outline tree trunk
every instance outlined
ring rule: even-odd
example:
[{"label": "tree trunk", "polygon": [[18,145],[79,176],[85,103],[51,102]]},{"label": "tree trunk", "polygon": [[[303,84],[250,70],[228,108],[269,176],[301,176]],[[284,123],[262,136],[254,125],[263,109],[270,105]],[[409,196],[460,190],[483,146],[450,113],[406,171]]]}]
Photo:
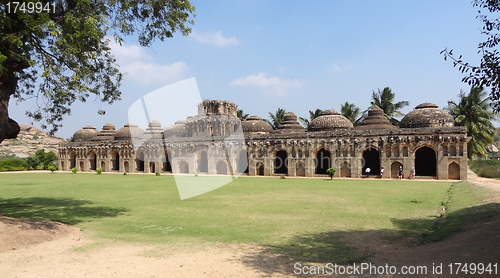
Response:
[{"label": "tree trunk", "polygon": [[0,77],[0,143],[5,139],[9,139],[16,138],[20,131],[20,127],[17,122],[13,120],[8,117],[8,106],[10,97],[15,91],[17,79],[7,79],[5,75]]}]

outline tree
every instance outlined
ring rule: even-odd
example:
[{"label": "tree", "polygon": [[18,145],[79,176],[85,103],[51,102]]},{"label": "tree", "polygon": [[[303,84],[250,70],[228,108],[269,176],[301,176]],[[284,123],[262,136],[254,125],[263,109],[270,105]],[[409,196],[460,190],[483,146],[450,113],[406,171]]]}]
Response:
[{"label": "tree", "polygon": [[242,111],[244,110],[239,109],[238,111],[237,109],[237,117],[241,119],[247,119],[249,115],[250,114],[246,114]]},{"label": "tree", "polygon": [[354,127],[358,126],[362,121],[365,117],[364,113],[361,112],[360,108],[355,105],[355,104],[347,102],[345,102],[345,103],[341,105],[341,115],[349,119],[352,123]]},{"label": "tree", "polygon": [[[37,121],[41,121],[43,129],[50,125],[52,134],[60,127],[64,116],[71,113],[70,105],[77,100],[84,102],[92,97],[99,103],[112,103],[120,98],[119,88],[122,78],[111,52],[108,37],[112,35],[118,43],[123,44],[122,36],[137,34],[140,46],[149,46],[157,39],[163,41],[177,31],[187,36],[191,31],[185,23],[194,24],[190,17],[195,9],[188,0],[86,0],[36,1],[36,8],[30,12],[28,5],[17,6],[14,1],[0,0],[0,142],[6,139],[15,138],[19,132],[19,125],[8,117],[8,104],[11,96],[17,99],[36,98],[38,106],[36,110],[27,112],[28,116]],[[102,109],[97,113],[104,114]]]},{"label": "tree", "polygon": [[472,137],[467,146],[468,150],[468,157],[471,158],[475,156],[482,158],[487,154],[486,148],[488,144],[491,144],[496,133],[496,129],[490,120],[498,119],[498,117],[491,109],[491,101],[490,97],[487,97],[487,93],[483,88],[473,86],[468,94],[462,91],[458,95],[459,98],[458,102],[448,101],[448,107],[445,109],[452,115],[455,120],[455,125],[460,126],[466,126],[468,135]]},{"label": "tree", "polygon": [[384,115],[388,117],[392,124],[399,127],[399,121],[400,120],[396,119],[405,115],[399,111],[402,108],[409,105],[409,101],[402,101],[395,103],[395,95],[389,87],[385,87],[382,91],[378,88],[378,92],[373,91],[372,95],[372,99],[371,106],[376,105],[380,107],[384,111]]},{"label": "tree", "polygon": [[310,117],[309,118],[309,119],[301,117],[299,117],[299,121],[302,123],[305,128],[308,128],[310,123],[311,122],[316,118],[320,116],[324,111],[320,109],[317,109],[314,111],[309,110]]},{"label": "tree", "polygon": [[54,164],[53,163],[53,162],[58,160],[58,159],[54,152],[51,151],[46,153],[44,149],[40,149],[35,152],[35,158],[40,162],[38,163],[43,165],[43,169],[48,169],[49,166]]},{"label": "tree", "polygon": [[269,112],[270,120],[264,120],[267,122],[272,126],[275,131],[281,124],[284,120],[284,117],[286,113],[286,110],[279,107],[275,113],[276,114]]},{"label": "tree", "polygon": [[470,85],[483,88],[487,87],[491,87],[490,98],[494,112],[500,112],[500,53],[496,49],[500,41],[500,22],[497,16],[489,17],[486,13],[495,13],[500,11],[500,1],[492,0],[473,0],[473,6],[478,8],[478,17],[484,24],[481,33],[487,37],[486,41],[478,43],[478,53],[482,53],[482,57],[479,65],[474,66],[462,60],[462,54],[457,57],[453,54],[453,49],[449,50],[446,48],[440,53],[444,55],[445,60],[449,59],[453,61],[453,65],[459,69],[463,73],[469,74],[462,78],[462,81]]}]

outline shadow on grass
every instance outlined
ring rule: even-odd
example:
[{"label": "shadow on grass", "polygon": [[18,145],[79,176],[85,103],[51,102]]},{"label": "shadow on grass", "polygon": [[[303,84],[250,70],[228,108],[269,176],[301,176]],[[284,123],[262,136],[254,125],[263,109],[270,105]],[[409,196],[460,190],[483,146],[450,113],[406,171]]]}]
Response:
[{"label": "shadow on grass", "polygon": [[104,206],[97,206],[91,201],[68,198],[58,198],[34,197],[32,198],[22,198],[0,199],[0,211],[5,216],[16,218],[40,218],[74,225],[81,222],[89,221],[93,218],[115,217],[129,210],[122,208],[115,208]]},{"label": "shadow on grass", "polygon": [[480,224],[500,217],[500,203],[491,203],[484,205],[461,209],[455,212],[450,213],[444,217],[437,217],[425,219],[390,219],[396,228],[392,230],[338,231],[330,231],[312,234],[297,235],[283,244],[261,246],[258,250],[244,256],[244,263],[257,270],[270,275],[274,273],[292,274],[294,270],[294,264],[298,262],[303,263],[324,265],[328,263],[343,265],[364,262],[377,253],[391,251],[395,248],[402,248],[444,239],[462,231],[470,224]]}]

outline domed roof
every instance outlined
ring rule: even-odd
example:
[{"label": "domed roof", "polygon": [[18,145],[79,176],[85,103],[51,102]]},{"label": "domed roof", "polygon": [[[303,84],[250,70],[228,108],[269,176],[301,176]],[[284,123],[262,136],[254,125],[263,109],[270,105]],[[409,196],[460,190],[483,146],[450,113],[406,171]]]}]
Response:
[{"label": "domed roof", "polygon": [[168,127],[164,129],[164,138],[171,138],[184,137],[186,128],[185,127],[185,122],[184,120],[180,120],[173,123],[175,124]]},{"label": "domed roof", "polygon": [[73,141],[75,142],[88,141],[95,138],[99,133],[99,131],[97,131],[95,127],[91,126],[86,126],[74,133],[73,137]]},{"label": "domed roof", "polygon": [[283,122],[281,123],[276,132],[281,133],[290,133],[303,132],[306,130],[300,124],[297,120],[297,116],[293,112],[289,112],[285,114]]},{"label": "domed roof", "polygon": [[144,131],[136,125],[131,123],[125,125],[117,131],[116,132],[114,136],[115,140],[131,140],[131,138],[141,138],[143,135]]},{"label": "domed roof", "polygon": [[353,125],[351,121],[345,117],[341,115],[336,111],[332,109],[333,110],[328,110],[324,111],[321,115],[310,122],[308,129],[310,131],[320,131],[335,130],[339,130],[352,129]]},{"label": "domed roof", "polygon": [[156,120],[154,120],[150,122],[144,133],[144,136],[150,138],[157,138],[155,139],[161,138],[164,130],[162,127],[160,122]]},{"label": "domed roof", "polygon": [[454,120],[452,116],[444,110],[439,109],[437,105],[430,103],[423,103],[417,106],[416,106],[414,110],[405,115],[400,124],[400,128],[414,128],[437,127],[454,127]]},{"label": "domed roof", "polygon": [[354,128],[357,130],[380,129],[397,129],[397,127],[393,125],[392,124],[389,120],[384,114],[384,111],[379,107],[375,105],[376,106],[374,106],[368,110],[368,117],[363,120],[360,124],[360,125]]},{"label": "domed roof", "polygon": [[245,134],[263,134],[268,133],[273,131],[273,129],[270,124],[266,122],[261,118],[257,116],[251,116],[241,122],[242,129]]},{"label": "domed roof", "polygon": [[99,133],[95,139],[96,140],[102,141],[107,140],[114,140],[115,131],[115,127],[114,125],[110,123],[106,123],[103,127],[102,131]]}]

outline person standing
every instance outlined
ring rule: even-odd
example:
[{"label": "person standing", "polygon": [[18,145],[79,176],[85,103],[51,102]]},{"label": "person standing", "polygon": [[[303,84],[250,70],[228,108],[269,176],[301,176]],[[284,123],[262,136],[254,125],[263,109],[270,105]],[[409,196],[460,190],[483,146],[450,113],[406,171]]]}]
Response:
[{"label": "person standing", "polygon": [[367,175],[367,178],[369,178],[369,173],[370,175],[371,170],[368,166],[365,171]]},{"label": "person standing", "polygon": [[416,177],[415,172],[416,174],[415,167],[412,167],[411,172],[413,181],[414,180],[415,180]]},{"label": "person standing", "polygon": [[401,180],[402,180],[403,176],[404,176],[404,172],[402,167],[401,165],[398,171],[398,179]]},{"label": "person standing", "polygon": [[381,180],[383,177],[384,171],[384,167],[381,167],[380,174]]}]

